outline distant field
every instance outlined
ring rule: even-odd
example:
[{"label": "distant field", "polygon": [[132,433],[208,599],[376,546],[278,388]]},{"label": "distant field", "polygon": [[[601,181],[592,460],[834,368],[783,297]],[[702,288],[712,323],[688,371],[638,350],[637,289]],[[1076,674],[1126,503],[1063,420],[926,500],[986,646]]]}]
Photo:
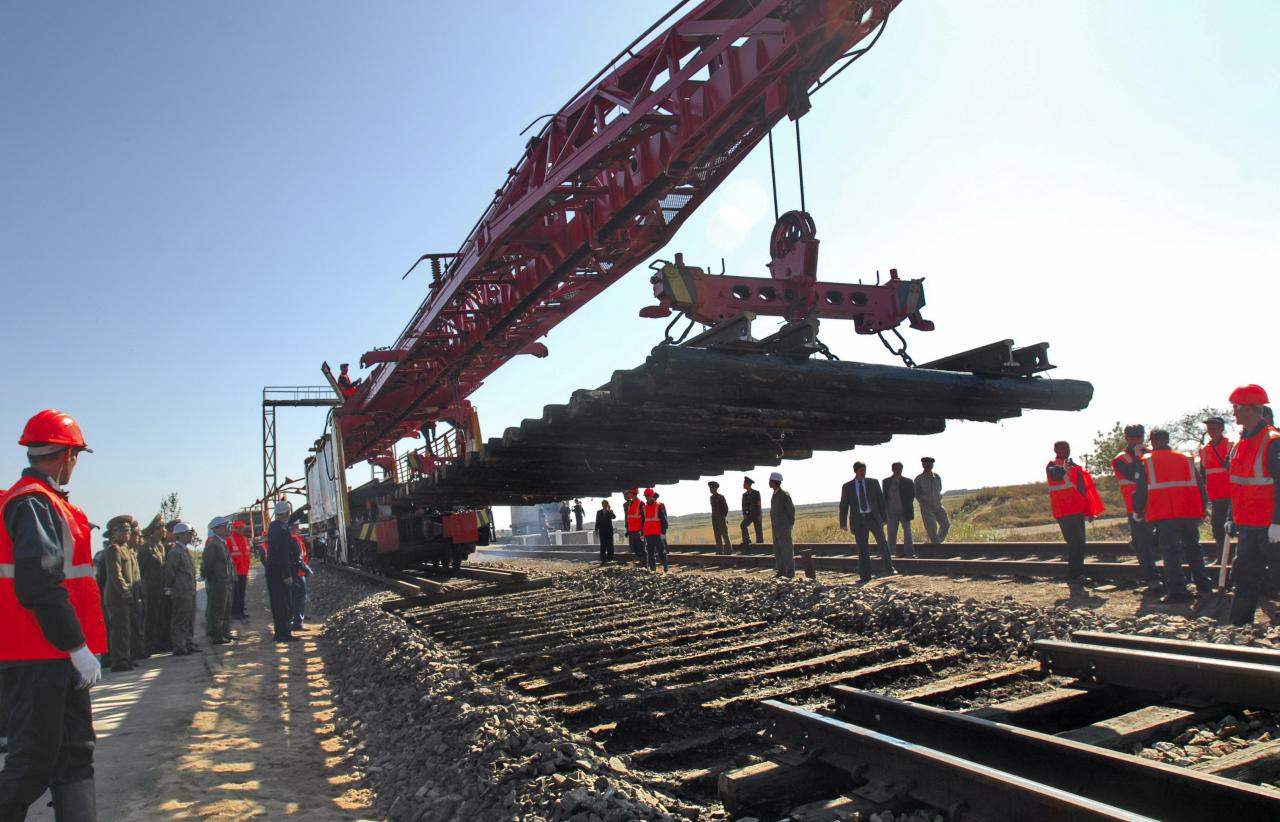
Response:
[{"label": "distant field", "polygon": [[[1055,541],[1061,539],[1051,515],[1045,482],[960,491],[944,496],[944,505],[953,521],[949,540],[962,541]],[[849,542],[851,536],[838,525],[838,501],[797,506],[797,521],[793,534],[794,542]],[[1128,532],[1123,520],[1125,513],[1118,485],[1112,476],[1095,478],[1107,512],[1089,530],[1091,539],[1126,539]],[[714,544],[709,512],[673,517],[670,521],[669,540],[675,544]],[[734,510],[729,515],[730,536],[735,545],[740,539],[741,512]],[[767,508],[763,518],[766,542],[772,538]],[[917,539],[923,539],[924,534],[918,516],[912,528]]]}]

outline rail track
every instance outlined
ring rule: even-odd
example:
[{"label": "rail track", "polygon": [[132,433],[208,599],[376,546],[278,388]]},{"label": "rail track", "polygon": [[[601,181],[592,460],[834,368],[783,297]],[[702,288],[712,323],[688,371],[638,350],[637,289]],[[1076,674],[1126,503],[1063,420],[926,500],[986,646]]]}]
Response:
[{"label": "rail track", "polygon": [[[1050,542],[917,544],[914,557],[894,557],[894,564],[901,574],[960,576],[999,576],[1067,578],[1064,544]],[[1146,581],[1146,575],[1126,542],[1091,543],[1086,554],[1085,575],[1093,580],[1122,583]],[[718,554],[703,546],[670,546],[669,561],[672,565],[709,567],[768,568],[773,564],[772,545],[757,544],[744,548],[734,548],[731,554]],[[511,544],[489,546],[479,550],[479,557],[507,560],[538,559],[587,562],[598,561],[598,547],[589,545],[575,546],[524,546]],[[806,543],[794,545],[799,567],[811,562],[813,570],[850,574],[858,574],[857,546],[847,543]],[[1210,575],[1216,578],[1219,568],[1213,544],[1204,543]],[[883,574],[883,565],[873,545],[872,573]],[[627,558],[627,548],[623,546],[614,553],[619,560]]]},{"label": "rail track", "polygon": [[504,570],[476,569],[491,576],[451,590],[409,590],[382,606],[434,641],[453,650],[480,672],[539,703],[542,710],[603,744],[616,771],[630,773],[686,802],[764,818],[835,819],[852,810],[935,808],[951,819],[1280,819],[1280,792],[1227,779],[1227,775],[1280,772],[1280,741],[1223,758],[1219,766],[1188,769],[1143,760],[1116,750],[1171,737],[1191,725],[1249,707],[1280,712],[1280,652],[1102,634],[1079,634],[1074,642],[1038,642],[1039,660],[977,657],[954,648],[920,647],[888,637],[850,635],[809,620],[775,624],[573,590]]}]

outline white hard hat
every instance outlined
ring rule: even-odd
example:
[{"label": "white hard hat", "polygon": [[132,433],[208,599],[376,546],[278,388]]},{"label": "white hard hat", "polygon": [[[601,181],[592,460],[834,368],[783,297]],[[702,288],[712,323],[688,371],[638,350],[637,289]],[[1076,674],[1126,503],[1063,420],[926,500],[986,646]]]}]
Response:
[{"label": "white hard hat", "polygon": [[188,533],[193,530],[190,525],[184,522],[178,522],[172,527],[172,532],[175,536],[184,533]]},{"label": "white hard hat", "polygon": [[208,526],[211,531],[220,527],[226,527],[230,525],[231,520],[224,516],[219,516],[210,521],[209,526]]},{"label": "white hard hat", "polygon": [[277,517],[291,513],[292,507],[290,503],[286,500],[279,500],[274,505],[274,513]]},{"label": "white hard hat", "polygon": [[779,472],[775,471],[770,474],[769,480],[773,481],[782,482],[784,476]]}]

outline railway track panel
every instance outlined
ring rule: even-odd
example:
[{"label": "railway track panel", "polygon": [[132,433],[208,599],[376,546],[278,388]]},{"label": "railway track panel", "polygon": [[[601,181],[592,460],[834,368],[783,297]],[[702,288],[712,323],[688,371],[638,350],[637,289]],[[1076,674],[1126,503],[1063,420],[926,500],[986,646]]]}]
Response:
[{"label": "railway track panel", "polygon": [[[753,767],[727,772],[719,780],[720,797],[734,813],[820,800],[825,808],[872,804],[900,807],[931,806],[954,817],[959,810],[976,819],[1142,819],[1179,820],[1280,818],[1280,792],[1228,778],[1241,775],[1257,780],[1280,773],[1280,743],[1270,740],[1188,768],[1125,753],[1155,739],[1169,739],[1190,727],[1248,708],[1273,708],[1274,685],[1280,681],[1280,651],[1081,631],[1077,643],[1038,642],[1044,673],[1077,677],[1075,683],[964,713],[921,704],[967,688],[965,676],[955,676],[894,697],[844,685],[833,686],[834,709],[820,712],[776,701],[766,702],[769,737],[784,747],[770,768]],[[834,797],[819,787],[809,769],[816,763],[843,771],[847,795]],[[1010,665],[1009,672],[1030,673],[1027,662]],[[999,674],[989,674],[987,684],[1006,680]]]}]

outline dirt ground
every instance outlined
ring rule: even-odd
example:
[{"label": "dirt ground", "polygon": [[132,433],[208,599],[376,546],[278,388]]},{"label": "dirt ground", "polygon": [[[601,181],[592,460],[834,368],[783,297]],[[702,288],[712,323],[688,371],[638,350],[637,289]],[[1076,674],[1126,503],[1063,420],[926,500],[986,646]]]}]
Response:
[{"label": "dirt ground", "polygon": [[[1070,588],[1065,582],[1040,579],[982,577],[976,578],[927,575],[901,575],[887,578],[878,576],[868,583],[868,587],[888,586],[902,591],[939,594],[986,602],[1014,601],[1037,607],[1064,607],[1092,610],[1107,617],[1118,618],[1157,613],[1175,614],[1190,618],[1205,617],[1224,618],[1230,597],[1213,597],[1204,602],[1182,605],[1160,605],[1160,591],[1149,591],[1143,586],[1101,583],[1089,588]],[[729,574],[767,580],[774,579],[770,568],[712,569],[696,566],[671,566],[670,574],[708,574],[721,576]],[[556,560],[514,559],[508,558],[492,560],[551,571],[581,571],[594,567],[593,563]],[[819,584],[849,585],[858,583],[858,575],[819,571]],[[1257,619],[1258,624],[1280,624],[1280,610],[1271,603],[1261,609]],[[800,571],[793,584],[810,584]],[[482,563],[486,560],[482,551],[471,560]]]},{"label": "dirt ground", "polygon": [[[366,819],[371,797],[359,786],[333,728],[333,704],[316,640],[318,628],[300,633],[305,641],[285,645],[272,642],[265,582],[256,569],[249,588],[251,621],[232,620],[240,640],[227,646],[211,646],[204,637],[202,616],[198,617],[196,641],[205,649],[193,657],[157,656],[142,663],[136,671],[108,675],[94,690],[94,713],[99,742],[95,758],[99,818],[105,820],[211,820],[225,822],[253,819],[348,820]],[[44,798],[32,806],[29,820],[52,820]]]}]

